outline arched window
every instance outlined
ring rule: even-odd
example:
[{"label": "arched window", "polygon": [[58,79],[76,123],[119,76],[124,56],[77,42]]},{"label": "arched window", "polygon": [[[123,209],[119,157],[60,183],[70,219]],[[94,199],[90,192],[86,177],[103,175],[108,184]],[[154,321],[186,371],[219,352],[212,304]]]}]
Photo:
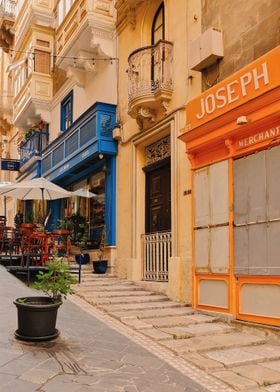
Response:
[{"label": "arched window", "polygon": [[165,39],[164,24],[164,3],[161,3],[155,15],[152,25],[152,35],[151,40],[152,45],[156,44],[158,41],[163,40]]}]

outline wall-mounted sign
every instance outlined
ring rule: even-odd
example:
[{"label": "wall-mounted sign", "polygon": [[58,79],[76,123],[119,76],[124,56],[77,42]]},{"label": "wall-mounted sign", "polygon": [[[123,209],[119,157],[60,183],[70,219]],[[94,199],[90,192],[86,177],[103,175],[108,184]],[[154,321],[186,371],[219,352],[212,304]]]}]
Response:
[{"label": "wall-mounted sign", "polygon": [[207,90],[196,98],[190,101],[187,105],[187,129],[190,130],[200,126],[217,117],[271,90],[280,85],[279,73],[280,51],[280,46],[279,46],[258,59],[211,88]]},{"label": "wall-mounted sign", "polygon": [[237,141],[236,146],[237,149],[241,149],[249,147],[249,146],[263,142],[267,140],[271,140],[275,138],[279,138],[280,136],[280,126],[277,126],[261,132],[259,132],[245,138],[243,138]]},{"label": "wall-mounted sign", "polygon": [[19,171],[20,167],[20,160],[10,159],[1,159],[1,170],[15,171]]}]

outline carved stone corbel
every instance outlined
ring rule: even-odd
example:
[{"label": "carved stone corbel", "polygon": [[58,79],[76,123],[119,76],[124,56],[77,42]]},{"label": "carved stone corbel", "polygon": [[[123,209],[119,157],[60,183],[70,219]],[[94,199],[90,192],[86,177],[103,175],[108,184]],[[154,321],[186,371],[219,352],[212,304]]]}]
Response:
[{"label": "carved stone corbel", "polygon": [[85,77],[85,71],[84,69],[68,66],[67,71],[67,77],[71,79],[75,82],[77,86],[82,87],[82,88],[85,87],[86,78]]},{"label": "carved stone corbel", "polygon": [[151,126],[155,121],[155,119],[153,111],[151,109],[144,107],[141,106],[138,110],[136,120],[138,125],[140,129],[143,129],[147,127],[147,126]]}]

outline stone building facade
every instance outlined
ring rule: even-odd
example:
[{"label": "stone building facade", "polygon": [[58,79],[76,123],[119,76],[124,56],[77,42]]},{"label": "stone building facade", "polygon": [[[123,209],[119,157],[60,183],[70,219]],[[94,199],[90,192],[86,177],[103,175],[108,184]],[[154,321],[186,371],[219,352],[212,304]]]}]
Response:
[{"label": "stone building facade", "polygon": [[[279,72],[280,50],[279,29],[280,1],[250,1],[245,2],[202,1],[202,35],[200,39],[200,53],[204,53],[205,37],[215,46],[219,40],[222,45],[222,51],[214,50],[214,58],[205,67],[200,61],[192,66],[201,73],[203,93],[187,103],[187,119],[186,132],[180,137],[185,143],[193,174],[193,261],[194,265],[193,282],[193,303],[196,308],[224,313],[238,319],[276,326],[280,326],[280,314],[278,305],[280,298],[279,231],[279,211],[278,202],[280,189],[278,185],[279,145],[279,132],[280,128],[279,103],[280,81]],[[209,29],[215,29],[214,35],[209,38]],[[195,54],[195,44],[189,55]]]}]

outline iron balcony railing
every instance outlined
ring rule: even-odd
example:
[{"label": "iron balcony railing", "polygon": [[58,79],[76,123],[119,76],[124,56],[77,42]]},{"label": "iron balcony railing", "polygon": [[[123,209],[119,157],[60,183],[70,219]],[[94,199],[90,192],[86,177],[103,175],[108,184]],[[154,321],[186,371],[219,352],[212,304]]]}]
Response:
[{"label": "iron balcony railing", "polygon": [[142,235],[143,245],[144,278],[144,280],[159,281],[168,281],[168,272],[169,258],[171,257],[172,243],[172,237],[171,232],[157,232],[159,233],[146,234]]},{"label": "iron balcony railing", "polygon": [[49,135],[48,131],[44,131],[34,130],[31,135],[26,141],[21,144],[19,148],[20,156],[20,165],[21,167],[27,163],[31,158],[36,157],[41,157],[42,151],[47,147],[49,140]]},{"label": "iron balcony railing", "polygon": [[173,86],[172,70],[173,56],[173,43],[166,41],[159,41],[157,44],[141,48],[131,53],[128,59],[129,68],[128,69],[128,98],[130,103],[136,98],[152,94],[156,94],[162,90],[166,90],[172,92]]},{"label": "iron balcony railing", "polygon": [[0,0],[0,16],[6,15],[10,17],[14,18],[16,13],[16,5],[17,1],[15,0]]}]

